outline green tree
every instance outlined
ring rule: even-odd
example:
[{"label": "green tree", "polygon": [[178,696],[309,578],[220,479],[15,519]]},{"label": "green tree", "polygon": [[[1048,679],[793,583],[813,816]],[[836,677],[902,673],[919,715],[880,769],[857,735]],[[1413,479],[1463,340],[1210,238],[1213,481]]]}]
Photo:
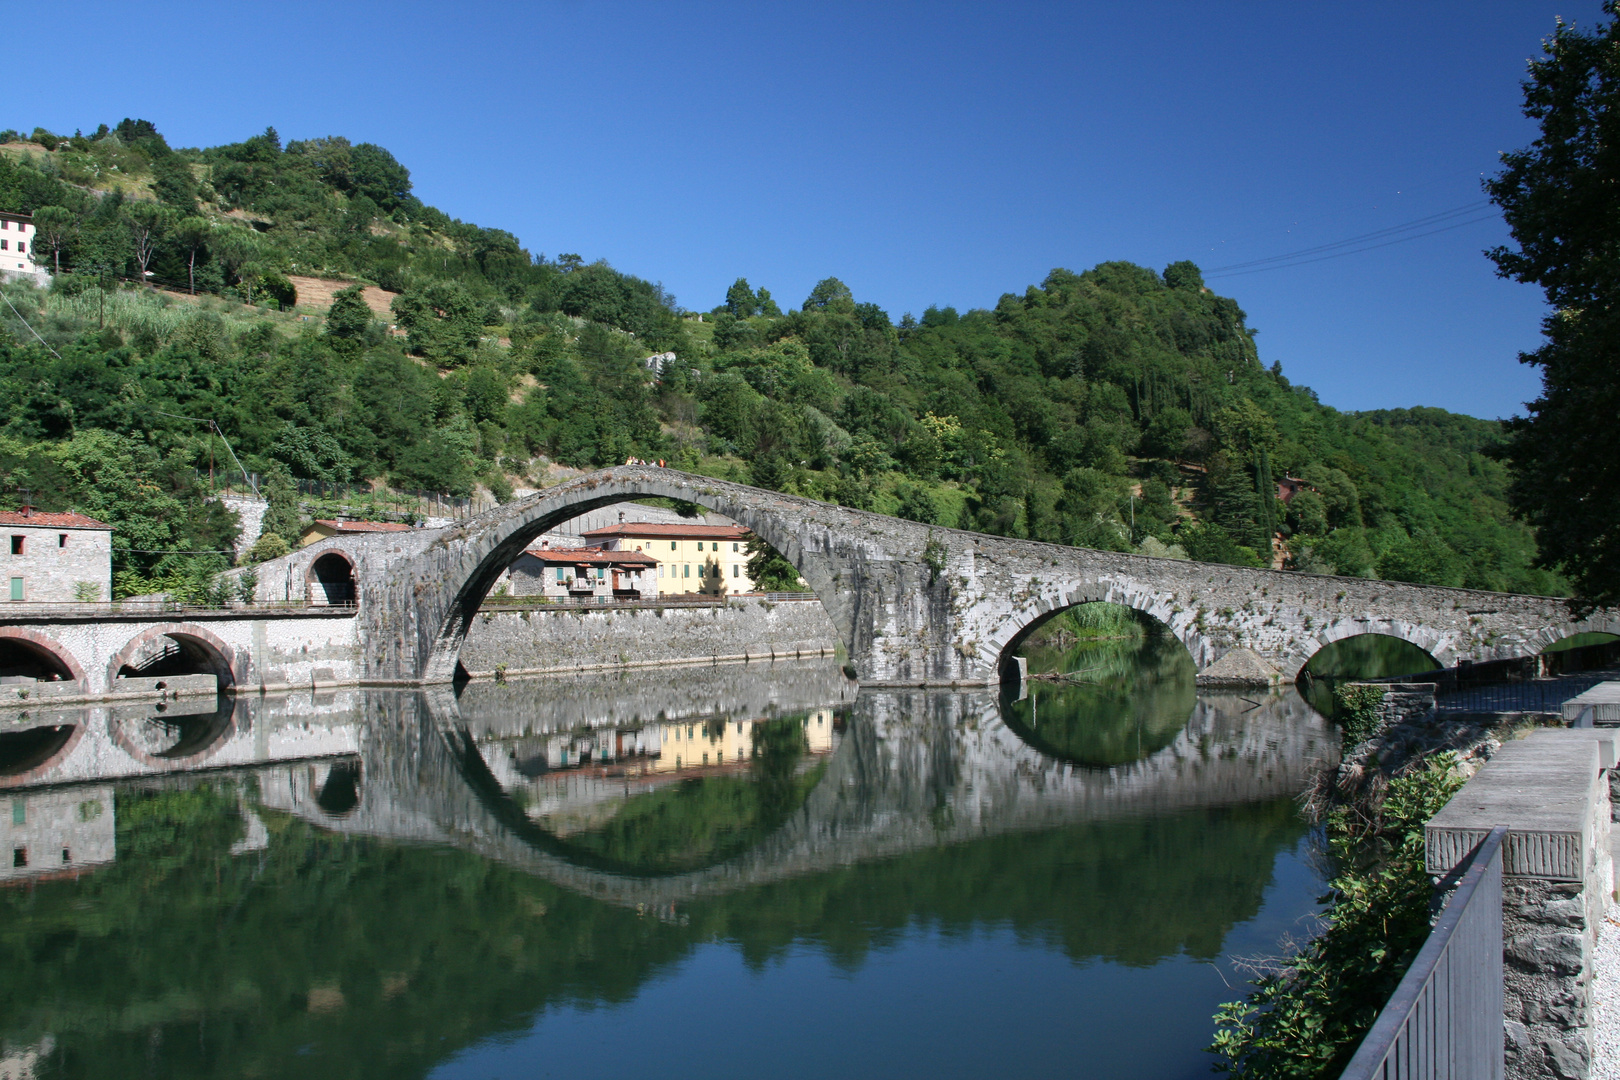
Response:
[{"label": "green tree", "polygon": [[61,252],[68,242],[77,224],[77,217],[69,210],[60,206],[42,206],[33,213],[33,221],[36,230],[34,242],[36,249],[42,247],[50,253],[54,273],[61,273]]},{"label": "green tree", "polygon": [[157,246],[166,235],[173,223],[173,212],[160,204],[142,201],[129,204],[126,209],[126,222],[131,237],[133,253],[141,281],[145,282],[149,268]]},{"label": "green tree", "polygon": [[175,225],[171,234],[176,243],[185,251],[187,257],[188,289],[191,294],[196,294],[196,278],[195,271],[198,252],[205,249],[213,229],[206,219],[196,216],[187,216],[179,220]]},{"label": "green tree", "polygon": [[410,350],[441,366],[461,366],[469,361],[482,334],[484,307],[464,285],[454,281],[436,281],[408,291],[393,300],[391,307],[400,325],[406,329]]},{"label": "green tree", "polygon": [[768,592],[798,592],[807,591],[807,587],[801,584],[797,569],[773,547],[754,535],[747,541],[746,550],[749,556],[746,565],[746,572],[757,590]]},{"label": "green tree", "polygon": [[331,337],[346,340],[356,340],[363,338],[375,320],[375,316],[366,302],[363,293],[364,287],[358,284],[335,293],[326,318],[325,333]]},{"label": "green tree", "polygon": [[745,278],[738,278],[726,292],[725,308],[733,316],[740,319],[750,318],[759,311],[759,300]]},{"label": "green tree", "polygon": [[1611,448],[1613,419],[1620,414],[1620,224],[1613,213],[1613,192],[1620,179],[1620,25],[1614,0],[1602,7],[1609,21],[1586,33],[1561,22],[1524,82],[1524,114],[1539,123],[1540,135],[1529,147],[1503,155],[1503,171],[1484,185],[1502,211],[1518,248],[1498,247],[1489,253],[1502,275],[1542,286],[1553,312],[1544,322],[1545,345],[1520,359],[1542,369],[1542,395],[1529,404],[1527,416],[1509,421],[1505,455],[1516,473],[1508,495],[1515,511],[1538,528],[1540,566],[1563,568],[1588,603],[1620,604],[1620,501],[1600,493],[1620,491],[1620,461]]}]

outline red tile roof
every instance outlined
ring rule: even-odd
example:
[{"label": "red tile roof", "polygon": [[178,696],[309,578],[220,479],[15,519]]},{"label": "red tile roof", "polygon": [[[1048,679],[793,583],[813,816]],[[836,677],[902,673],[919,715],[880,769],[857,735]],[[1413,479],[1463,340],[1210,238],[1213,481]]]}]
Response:
[{"label": "red tile roof", "polygon": [[728,539],[739,540],[750,536],[748,530],[736,525],[715,526],[711,525],[687,525],[676,523],[621,523],[616,525],[584,532],[580,536],[588,538],[627,537],[635,538],[650,537],[704,539]]},{"label": "red tile roof", "polygon": [[620,565],[657,566],[657,560],[647,555],[637,552],[607,551],[596,548],[579,548],[567,549],[533,548],[525,553],[549,565]]},{"label": "red tile roof", "polygon": [[337,532],[350,533],[364,533],[406,531],[410,530],[411,526],[403,523],[362,521],[342,521],[321,519],[314,522],[315,525],[329,528]]},{"label": "red tile roof", "polygon": [[0,511],[0,525],[9,526],[29,526],[43,528],[55,528],[105,530],[112,531],[114,527],[78,513],[67,512],[55,513],[35,510],[27,514],[20,511]]}]

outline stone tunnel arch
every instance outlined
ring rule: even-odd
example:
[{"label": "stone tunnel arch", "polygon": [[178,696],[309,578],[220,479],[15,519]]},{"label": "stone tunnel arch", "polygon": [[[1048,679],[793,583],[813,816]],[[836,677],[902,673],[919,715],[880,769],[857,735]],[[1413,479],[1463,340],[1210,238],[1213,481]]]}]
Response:
[{"label": "stone tunnel arch", "polygon": [[339,550],[329,550],[312,560],[306,573],[306,601],[315,606],[335,606],[354,605],[359,601],[354,563],[346,554]]},{"label": "stone tunnel arch", "polygon": [[1008,634],[991,644],[997,649],[996,669],[1004,686],[1016,686],[1018,681],[1016,654],[1030,636],[1042,626],[1063,612],[1087,603],[1110,603],[1127,608],[1164,626],[1187,650],[1197,668],[1205,668],[1218,654],[1213,643],[1198,630],[1195,620],[1184,616],[1167,598],[1154,593],[1129,589],[1107,582],[1088,582],[1064,591],[1066,603],[1037,606],[1033,612],[1020,613],[1022,617],[1010,620]]},{"label": "stone tunnel arch", "polygon": [[113,687],[119,677],[161,677],[165,675],[214,674],[220,691],[232,690],[240,681],[233,659],[235,650],[204,627],[188,624],[171,624],[148,629],[131,640],[109,662],[107,672],[108,687]]},{"label": "stone tunnel arch", "polygon": [[[713,488],[684,482],[680,473],[665,478],[631,474],[622,481],[611,474],[589,487],[574,487],[557,494],[541,494],[511,505],[473,535],[463,534],[464,543],[445,543],[433,569],[442,573],[443,591],[435,612],[436,624],[418,626],[424,660],[420,668],[424,682],[450,682],[455,676],[460,648],[473,618],[502,571],[520,556],[532,540],[560,524],[595,509],[637,499],[662,497],[694,503],[739,523],[773,547],[795,567],[822,604],[847,649],[852,644],[853,622],[839,600],[832,571],[816,553],[805,549],[786,520],[771,511],[768,492],[758,492],[759,500],[733,497]],[[411,583],[419,592],[431,587],[425,582]]]}]

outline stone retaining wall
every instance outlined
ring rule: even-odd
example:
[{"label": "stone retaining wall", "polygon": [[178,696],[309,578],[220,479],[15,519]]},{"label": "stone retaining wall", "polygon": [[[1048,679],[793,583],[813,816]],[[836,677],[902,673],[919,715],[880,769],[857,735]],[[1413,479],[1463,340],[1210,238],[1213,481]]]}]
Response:
[{"label": "stone retaining wall", "polygon": [[572,607],[539,604],[508,610],[480,612],[472,622],[459,656],[462,665],[473,677],[530,674],[833,655],[837,635],[821,604],[816,601],[772,601],[743,597],[721,606],[675,606],[625,609]]}]

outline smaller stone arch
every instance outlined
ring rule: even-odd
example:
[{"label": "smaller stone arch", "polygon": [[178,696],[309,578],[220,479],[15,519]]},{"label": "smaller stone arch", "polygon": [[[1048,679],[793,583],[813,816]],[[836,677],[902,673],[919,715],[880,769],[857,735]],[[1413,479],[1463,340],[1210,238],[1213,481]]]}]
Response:
[{"label": "smaller stone arch", "polygon": [[1309,639],[1307,644],[1290,655],[1283,665],[1283,675],[1290,680],[1296,679],[1307,663],[1323,648],[1338,641],[1369,634],[1396,638],[1423,649],[1441,667],[1453,666],[1457,658],[1453,648],[1453,640],[1450,636],[1422,626],[1397,620],[1355,619],[1339,619],[1325,626]]},{"label": "smaller stone arch", "polygon": [[216,676],[221,691],[233,689],[238,684],[247,680],[245,656],[239,663],[243,670],[239,672],[234,649],[206,628],[192,624],[178,623],[155,626],[135,636],[110,660],[107,669],[107,687],[113,687],[125,667],[136,664],[163,638],[169,638],[194,665]]},{"label": "smaller stone arch", "polygon": [[9,644],[34,656],[50,668],[54,668],[59,680],[70,680],[75,682],[83,689],[88,689],[87,676],[82,666],[69,648],[45,634],[19,627],[0,627],[0,644]]},{"label": "smaller stone arch", "polygon": [[353,560],[344,552],[335,548],[323,552],[311,561],[305,574],[305,598],[312,606],[352,606],[358,603],[357,573]]},{"label": "smaller stone arch", "polygon": [[1198,630],[1193,616],[1177,608],[1165,597],[1151,591],[1102,580],[1075,582],[1058,590],[1057,596],[1041,595],[1022,611],[1009,616],[991,637],[988,650],[994,654],[988,658],[1003,682],[1015,682],[1017,678],[1012,656],[1032,633],[1061,612],[1086,603],[1111,603],[1126,607],[1150,617],[1168,629],[1187,649],[1198,670],[1203,670],[1219,656],[1215,645]]}]

